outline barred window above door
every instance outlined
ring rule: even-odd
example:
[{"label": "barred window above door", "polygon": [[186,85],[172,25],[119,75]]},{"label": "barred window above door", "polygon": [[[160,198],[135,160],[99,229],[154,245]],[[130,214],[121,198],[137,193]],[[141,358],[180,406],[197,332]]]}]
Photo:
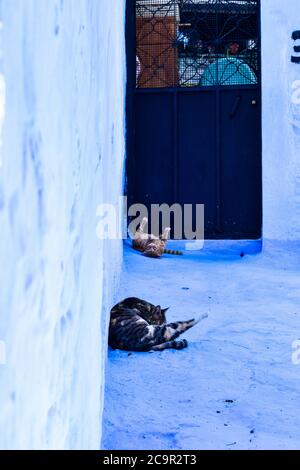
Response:
[{"label": "barred window above door", "polygon": [[192,87],[201,86],[254,85],[258,83],[259,63],[259,0],[136,0],[136,88]]}]

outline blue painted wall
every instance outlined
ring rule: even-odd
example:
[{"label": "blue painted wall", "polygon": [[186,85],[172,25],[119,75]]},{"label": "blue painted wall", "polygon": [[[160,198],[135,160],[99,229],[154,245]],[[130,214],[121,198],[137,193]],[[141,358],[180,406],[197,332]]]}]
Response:
[{"label": "blue painted wall", "polygon": [[121,264],[122,250],[120,241],[103,242],[96,237],[97,207],[102,202],[115,203],[122,191],[124,144],[124,92],[125,62],[124,39],[124,0],[1,0],[1,69],[0,97],[4,100],[3,77],[6,84],[5,118],[2,136],[0,179],[0,338],[6,347],[6,365],[0,365],[0,448],[99,448],[101,439],[101,422],[106,346],[105,325],[116,287]]},{"label": "blue painted wall", "polygon": [[300,9],[298,0],[262,0],[262,61],[263,83],[263,188],[264,198],[263,202],[264,220],[263,234],[265,238],[288,240],[300,240],[300,81],[300,65],[291,61],[292,56],[300,58],[300,54],[294,51],[294,46],[300,46],[300,40],[296,41],[292,40],[292,33],[300,29]]}]

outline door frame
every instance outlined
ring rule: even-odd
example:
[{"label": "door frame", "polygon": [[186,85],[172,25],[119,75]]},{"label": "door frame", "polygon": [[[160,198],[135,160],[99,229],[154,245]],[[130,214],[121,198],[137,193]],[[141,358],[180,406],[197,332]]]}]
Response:
[{"label": "door frame", "polygon": [[[136,178],[135,169],[135,129],[134,100],[135,94],[160,94],[172,93],[174,97],[174,125],[176,130],[177,124],[177,111],[178,94],[183,93],[194,93],[198,91],[204,92],[205,90],[214,91],[216,95],[216,106],[219,110],[220,104],[220,95],[222,92],[222,86],[203,86],[181,87],[180,86],[161,88],[136,88],[136,15],[135,0],[126,0],[126,25],[125,27],[127,68],[126,83],[126,174],[125,191],[128,198],[129,205],[136,202],[132,193],[128,176]],[[262,163],[262,54],[261,0],[257,0],[258,4],[257,26],[258,30],[258,66],[257,75],[258,83],[255,85],[242,85],[244,89],[255,89],[259,95],[259,121],[260,133],[258,137],[259,141],[260,157],[260,185],[261,189],[259,197],[260,199],[260,233],[254,236],[250,234],[244,236],[243,239],[261,239],[263,226],[263,186]],[[217,197],[218,205],[221,205],[221,176],[220,172],[221,164],[221,143],[220,126],[218,126],[216,139],[217,153],[216,157],[219,161],[216,167],[218,171],[216,175],[218,192]],[[173,142],[174,160],[173,180],[174,182],[174,200],[176,203],[177,192],[178,170],[178,158],[177,133],[175,129]],[[217,234],[209,237],[209,239],[240,239],[242,237],[233,235],[226,237]],[[226,85],[226,90],[241,90],[241,85],[240,85]],[[221,212],[219,209],[217,217],[219,227],[221,224]]]}]

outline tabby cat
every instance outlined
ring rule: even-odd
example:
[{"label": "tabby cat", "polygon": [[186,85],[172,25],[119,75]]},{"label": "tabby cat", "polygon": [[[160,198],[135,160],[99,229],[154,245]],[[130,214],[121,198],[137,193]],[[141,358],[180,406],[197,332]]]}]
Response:
[{"label": "tabby cat", "polygon": [[158,258],[162,256],[163,254],[182,255],[183,253],[179,251],[166,249],[166,244],[171,230],[169,227],[165,229],[163,234],[159,238],[151,234],[147,234],[143,231],[148,222],[148,218],[144,218],[141,223],[133,239],[133,249],[143,252],[146,256],[151,257]]},{"label": "tabby cat", "polygon": [[196,320],[180,321],[171,323],[167,323],[166,316],[167,309],[163,309],[150,303],[137,298],[127,298],[112,308],[111,312],[109,332],[109,345],[114,349],[118,349],[132,351],[161,351],[165,349],[181,349],[186,348],[188,344],[185,339],[180,340],[176,340],[180,335],[194,326],[200,321],[208,317],[204,314],[200,319]]}]

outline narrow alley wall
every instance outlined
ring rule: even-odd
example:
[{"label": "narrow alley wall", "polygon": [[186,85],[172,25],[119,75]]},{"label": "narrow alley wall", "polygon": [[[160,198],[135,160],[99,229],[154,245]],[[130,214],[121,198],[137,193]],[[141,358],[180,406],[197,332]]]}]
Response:
[{"label": "narrow alley wall", "polygon": [[125,2],[121,0],[1,0],[1,117],[5,108],[0,165],[0,338],[1,345],[0,378],[0,448],[98,449],[100,445],[105,351],[105,327],[109,308],[112,303],[121,265],[122,251],[121,241],[103,242],[96,237],[97,208],[102,202],[115,204],[122,192],[124,141],[125,54],[124,35]]}]

